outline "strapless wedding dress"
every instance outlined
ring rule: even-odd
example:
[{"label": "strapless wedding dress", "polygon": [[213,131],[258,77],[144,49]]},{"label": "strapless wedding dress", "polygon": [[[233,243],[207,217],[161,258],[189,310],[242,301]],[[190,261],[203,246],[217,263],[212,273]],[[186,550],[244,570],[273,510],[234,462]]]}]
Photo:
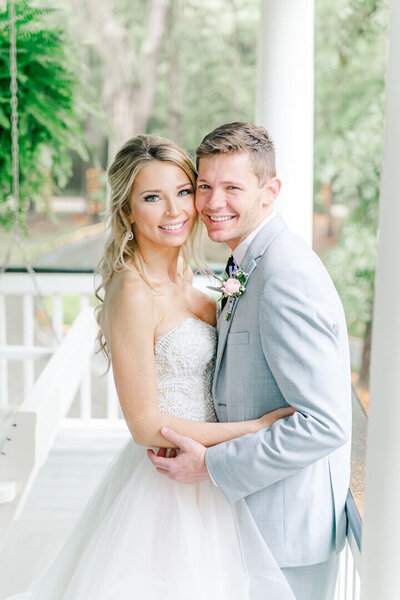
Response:
[{"label": "strapless wedding dress", "polygon": [[[294,600],[293,594],[258,530],[244,501],[230,505],[219,489],[209,480],[190,485],[180,484],[157,472],[147,457],[146,448],[136,445],[131,438],[117,455],[84,511],[65,546],[49,568],[27,592],[14,596],[10,600]],[[199,319],[187,318],[155,342],[155,352],[160,408],[165,413],[199,421],[217,421],[210,392],[215,358],[216,329]]]}]

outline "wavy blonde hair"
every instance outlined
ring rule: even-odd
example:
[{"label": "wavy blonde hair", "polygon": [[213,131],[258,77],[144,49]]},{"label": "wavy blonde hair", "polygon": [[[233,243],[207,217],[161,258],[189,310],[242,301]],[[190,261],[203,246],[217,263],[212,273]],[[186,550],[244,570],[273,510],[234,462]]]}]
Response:
[{"label": "wavy blonde hair", "polygon": [[[131,224],[129,220],[130,210],[130,197],[136,178],[143,168],[151,162],[156,161],[166,162],[178,166],[186,173],[195,191],[197,173],[195,165],[190,156],[168,139],[157,136],[142,134],[128,140],[118,152],[108,171],[108,179],[111,189],[111,199],[106,218],[106,228],[108,232],[105,244],[104,254],[96,269],[96,276],[101,276],[101,283],[96,287],[95,292],[97,298],[100,302],[96,309],[96,319],[100,326],[100,314],[105,295],[115,272],[129,270],[137,272],[147,285],[151,286],[147,277],[143,259],[135,237],[130,241]],[[191,234],[181,249],[182,256],[186,267],[192,257],[199,270],[204,272],[198,246],[200,220],[198,216]],[[110,355],[106,340],[100,327],[98,335],[99,351],[103,351],[107,358],[110,366]]]}]

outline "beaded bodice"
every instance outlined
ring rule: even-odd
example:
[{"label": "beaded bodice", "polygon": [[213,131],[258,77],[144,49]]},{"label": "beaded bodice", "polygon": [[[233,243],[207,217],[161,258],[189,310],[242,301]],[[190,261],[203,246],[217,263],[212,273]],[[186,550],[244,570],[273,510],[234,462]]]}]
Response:
[{"label": "beaded bodice", "polygon": [[198,421],[217,421],[212,401],[211,390],[215,361],[217,334],[215,328],[202,320],[194,318],[186,318],[178,325],[156,340],[154,351],[158,383],[158,400],[160,410],[167,414]]}]

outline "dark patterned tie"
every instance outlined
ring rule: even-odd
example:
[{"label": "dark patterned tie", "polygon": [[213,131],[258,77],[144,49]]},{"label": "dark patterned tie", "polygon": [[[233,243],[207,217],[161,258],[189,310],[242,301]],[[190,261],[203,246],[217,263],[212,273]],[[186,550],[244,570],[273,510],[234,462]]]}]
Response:
[{"label": "dark patterned tie", "polygon": [[[227,272],[228,278],[230,275],[230,268],[232,268],[235,266],[235,262],[233,256],[234,255],[231,255],[228,260],[225,269],[226,274]],[[221,311],[223,310],[227,301],[227,297],[223,297],[221,303]]]}]

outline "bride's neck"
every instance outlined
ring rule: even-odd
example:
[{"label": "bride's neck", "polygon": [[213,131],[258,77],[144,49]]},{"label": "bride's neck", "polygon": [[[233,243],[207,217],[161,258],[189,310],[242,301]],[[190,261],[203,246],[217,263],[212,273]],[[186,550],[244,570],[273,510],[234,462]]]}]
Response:
[{"label": "bride's neck", "polygon": [[140,253],[142,257],[147,277],[160,285],[164,282],[177,280],[178,274],[178,262],[180,251],[180,247],[171,247],[142,244],[139,248]]}]

